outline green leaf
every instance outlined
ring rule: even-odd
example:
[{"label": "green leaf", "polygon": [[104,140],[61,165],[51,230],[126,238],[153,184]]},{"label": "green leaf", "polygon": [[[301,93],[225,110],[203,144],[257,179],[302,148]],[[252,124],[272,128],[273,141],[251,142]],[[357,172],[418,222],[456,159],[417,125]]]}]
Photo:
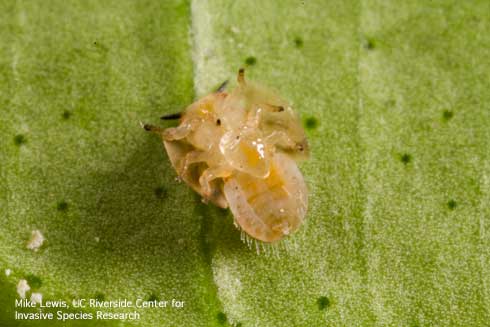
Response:
[{"label": "green leaf", "polygon": [[[32,274],[43,282],[39,290],[47,300],[102,297],[106,299],[135,298],[186,301],[183,309],[140,309],[141,319],[133,325],[153,326],[155,320],[165,324],[212,326],[221,307],[216,298],[211,268],[202,255],[200,218],[193,214],[196,199],[188,188],[178,183],[158,139],[147,134],[139,125],[139,121],[157,122],[161,114],[180,110],[193,101],[192,64],[188,35],[190,8],[188,3],[179,1],[75,1],[21,2],[3,1],[1,9],[1,143],[1,199],[0,268],[13,270],[2,286],[2,310],[13,311],[13,297],[18,280]],[[25,243],[36,228],[46,237],[46,242],[36,254],[26,248]],[[14,319],[11,312],[2,319]],[[23,142],[16,141],[21,134]]]},{"label": "green leaf", "polygon": [[[490,7],[487,1],[460,2],[446,1],[254,1],[81,1],[0,1],[0,325],[53,326],[52,321],[24,322],[14,320],[14,306],[17,282],[24,277],[46,299],[98,298],[111,301],[119,298],[185,301],[184,308],[138,309],[141,319],[123,323],[129,326],[479,326],[489,321],[490,238],[487,232],[490,214],[490,112],[489,47]],[[247,77],[277,89],[302,115],[312,151],[311,159],[300,165],[310,190],[308,221],[294,236],[276,247],[260,247],[260,255],[241,241],[230,213],[202,203],[188,187],[178,182],[158,138],[141,130],[139,121],[157,124],[161,114],[177,112],[224,81],[234,79],[239,67],[246,67]],[[39,229],[47,240],[37,253],[25,247],[32,230]],[[118,321],[71,321],[72,325],[118,325]],[[82,312],[93,313],[98,309],[84,308]],[[2,274],[5,269],[13,270],[9,277]]]}]

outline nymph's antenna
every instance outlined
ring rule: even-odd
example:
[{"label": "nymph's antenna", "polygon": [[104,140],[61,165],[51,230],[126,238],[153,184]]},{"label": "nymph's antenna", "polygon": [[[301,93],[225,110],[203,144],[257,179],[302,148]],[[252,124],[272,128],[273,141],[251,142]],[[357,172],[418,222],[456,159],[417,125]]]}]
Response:
[{"label": "nymph's antenna", "polygon": [[224,91],[226,89],[228,82],[228,80],[226,80],[217,88],[216,93],[220,93]]},{"label": "nymph's antenna", "polygon": [[160,119],[165,120],[171,120],[180,119],[182,115],[183,114],[179,112],[179,113],[168,114],[161,117],[160,118]]}]

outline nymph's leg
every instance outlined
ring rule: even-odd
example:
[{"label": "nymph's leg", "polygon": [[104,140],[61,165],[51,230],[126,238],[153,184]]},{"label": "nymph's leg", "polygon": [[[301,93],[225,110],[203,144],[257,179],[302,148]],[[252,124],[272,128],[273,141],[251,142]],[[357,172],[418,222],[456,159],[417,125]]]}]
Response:
[{"label": "nymph's leg", "polygon": [[284,131],[276,131],[266,137],[267,142],[287,148],[296,149],[297,145]]},{"label": "nymph's leg", "polygon": [[262,118],[263,113],[266,112],[280,112],[284,111],[284,107],[283,106],[275,105],[264,103],[265,104],[256,105],[250,110],[247,116],[247,126],[254,127],[258,127]]},{"label": "nymph's leg", "polygon": [[224,92],[224,91],[226,88],[228,84],[228,80],[225,81],[219,86],[215,92],[218,93],[220,93]]},{"label": "nymph's leg", "polygon": [[168,141],[179,140],[184,138],[191,132],[196,129],[199,124],[200,120],[195,119],[190,120],[190,121],[183,123],[177,127],[165,129],[161,134],[164,140]]},{"label": "nymph's leg", "polygon": [[180,170],[179,175],[181,176],[185,176],[187,172],[190,165],[196,163],[201,162],[205,162],[207,158],[206,159],[207,156],[205,152],[196,150],[195,151],[191,151],[187,153],[182,162],[180,166]]},{"label": "nymph's leg", "polygon": [[202,188],[205,195],[210,196],[212,193],[211,186],[210,184],[214,179],[219,178],[225,178],[231,176],[232,172],[233,171],[231,167],[225,166],[222,166],[218,167],[214,167],[206,169],[201,176],[199,180],[199,182]]}]

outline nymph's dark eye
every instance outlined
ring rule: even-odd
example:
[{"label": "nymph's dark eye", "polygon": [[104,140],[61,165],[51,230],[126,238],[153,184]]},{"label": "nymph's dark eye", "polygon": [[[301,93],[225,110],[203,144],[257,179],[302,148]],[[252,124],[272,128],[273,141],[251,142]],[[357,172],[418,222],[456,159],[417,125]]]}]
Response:
[{"label": "nymph's dark eye", "polygon": [[218,120],[217,118],[216,123],[219,127],[221,124],[221,120],[219,119]]},{"label": "nymph's dark eye", "polygon": [[279,106],[278,109],[279,112],[283,112],[284,111],[284,107],[283,106]]}]

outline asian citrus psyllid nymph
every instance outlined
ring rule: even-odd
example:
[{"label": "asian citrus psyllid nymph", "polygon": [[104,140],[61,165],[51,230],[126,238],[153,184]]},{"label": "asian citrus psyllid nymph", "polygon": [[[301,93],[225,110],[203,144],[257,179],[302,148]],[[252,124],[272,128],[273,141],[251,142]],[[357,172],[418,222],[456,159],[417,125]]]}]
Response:
[{"label": "asian citrus psyllid nymph", "polygon": [[307,212],[308,192],[302,175],[297,166],[297,161],[308,157],[308,144],[299,117],[288,103],[269,90],[245,80],[243,68],[238,73],[238,85],[231,93],[224,92],[224,87],[198,100],[185,109],[184,113],[165,116],[161,118],[180,118],[178,127],[164,129],[150,125],[144,125],[145,129],[161,135],[167,153],[172,164],[180,178],[202,196],[205,201],[209,201],[222,208],[230,208],[235,220],[235,224],[253,238],[268,243],[278,241],[298,229],[304,220]]}]

